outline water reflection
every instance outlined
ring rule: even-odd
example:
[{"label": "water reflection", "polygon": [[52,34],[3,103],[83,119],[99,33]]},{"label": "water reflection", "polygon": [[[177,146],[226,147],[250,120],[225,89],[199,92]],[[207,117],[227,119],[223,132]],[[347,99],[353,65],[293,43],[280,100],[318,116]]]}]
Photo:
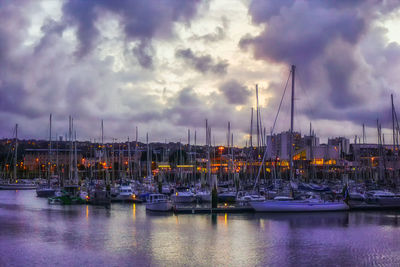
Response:
[{"label": "water reflection", "polygon": [[136,217],[136,203],[133,203],[132,208],[133,221],[135,221]]},{"label": "water reflection", "polygon": [[9,261],[16,265],[61,265],[73,266],[80,265],[146,266],[284,266],[375,265],[400,266],[399,245],[400,236],[399,225],[400,212],[345,212],[282,214],[210,214],[199,215],[185,214],[180,215],[146,212],[144,204],[112,204],[110,209],[88,205],[76,206],[50,206],[45,199],[36,198],[33,192],[0,191],[0,267]]},{"label": "water reflection", "polygon": [[269,221],[277,221],[281,223],[286,225],[291,228],[307,228],[330,227],[347,227],[349,223],[349,212],[328,212],[324,213],[301,213],[287,214],[283,213],[269,214],[254,214],[254,219],[258,220]]}]

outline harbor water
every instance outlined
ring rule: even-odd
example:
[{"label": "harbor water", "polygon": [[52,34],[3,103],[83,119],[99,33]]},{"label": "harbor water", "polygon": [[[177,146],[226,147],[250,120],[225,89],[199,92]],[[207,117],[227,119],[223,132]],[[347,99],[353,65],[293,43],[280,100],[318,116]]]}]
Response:
[{"label": "harbor water", "polygon": [[146,212],[144,204],[112,204],[109,208],[83,205],[69,206],[48,205],[47,199],[37,198],[35,191],[0,191],[0,266],[400,266],[400,211],[348,212],[284,214],[183,214],[175,215],[171,213],[163,214]]}]

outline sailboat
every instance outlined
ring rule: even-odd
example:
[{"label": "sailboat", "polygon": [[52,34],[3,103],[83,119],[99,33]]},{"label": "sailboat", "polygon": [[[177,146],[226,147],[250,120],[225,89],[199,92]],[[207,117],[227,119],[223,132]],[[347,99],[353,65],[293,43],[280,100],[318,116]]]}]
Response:
[{"label": "sailboat", "polygon": [[[69,131],[70,153],[69,174],[69,178],[67,182],[64,182],[62,189],[58,192],[56,192],[55,196],[48,198],[48,204],[59,204],[63,205],[80,204],[87,204],[89,199],[86,192],[82,191],[78,183],[79,177],[78,178],[77,161],[76,163],[77,156],[77,152],[76,141],[74,145],[73,136],[73,119],[70,115],[69,120]],[[76,132],[75,134],[75,140],[76,138]]]},{"label": "sailboat", "polygon": [[0,184],[0,190],[32,190],[36,189],[36,184],[25,180],[19,180],[17,177],[17,169],[18,143],[18,124],[16,124],[15,129],[15,143],[14,152],[13,173],[13,179],[7,183],[4,183]]},{"label": "sailboat", "polygon": [[305,212],[328,211],[343,211],[349,209],[348,205],[342,201],[335,201],[337,202],[329,201],[325,201],[319,198],[311,198],[304,200],[295,200],[290,197],[275,197],[274,200],[269,200],[262,202],[257,201],[253,201],[249,203],[253,209],[257,212]]},{"label": "sailboat", "polygon": [[47,197],[45,198],[51,197],[55,195],[55,188],[52,187],[50,183],[51,173],[51,168],[52,162],[51,158],[52,150],[52,114],[50,114],[50,124],[49,129],[50,127],[49,134],[49,149],[48,153],[49,157],[48,174],[47,181],[45,184],[39,184],[36,189],[37,197]]},{"label": "sailboat", "polygon": [[[249,202],[250,206],[257,212],[302,212],[337,211],[341,211],[348,210],[349,206],[343,201],[326,201],[313,195],[311,198],[303,200],[296,200],[291,197],[275,197],[274,200],[258,201],[253,201]],[[289,144],[292,144],[293,132],[294,106],[295,78],[295,67],[296,66],[292,65],[290,74],[292,79],[291,106],[291,114],[290,131]],[[289,166],[290,170],[290,181],[293,182],[293,164],[292,145],[290,145],[289,154],[290,162]],[[264,165],[267,149],[265,149],[261,165],[260,166],[254,188],[256,187],[260,174],[262,166]],[[275,126],[275,122],[273,128],[273,130]],[[276,117],[275,120],[276,123]]]},{"label": "sailboat", "polygon": [[167,195],[161,194],[150,194],[146,199],[146,210],[151,211],[157,211],[161,212],[172,211],[173,207],[173,203],[169,200]]},{"label": "sailboat", "polygon": [[[109,205],[111,202],[111,194],[110,181],[108,169],[106,167],[105,172],[105,186],[101,184],[97,184],[93,187],[89,189],[88,194],[88,199],[90,204],[97,205]],[[102,150],[102,154],[104,157],[105,162],[107,163],[107,152],[106,147],[104,144],[104,136],[103,119],[101,122],[101,132]]]}]

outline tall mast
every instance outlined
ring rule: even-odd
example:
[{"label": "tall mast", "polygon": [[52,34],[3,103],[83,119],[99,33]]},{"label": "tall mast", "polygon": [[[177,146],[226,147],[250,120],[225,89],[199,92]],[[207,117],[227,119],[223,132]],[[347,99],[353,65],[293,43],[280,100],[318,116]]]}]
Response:
[{"label": "tall mast", "polygon": [[69,150],[70,157],[69,172],[69,183],[71,183],[72,179],[72,174],[73,168],[72,164],[73,162],[73,158],[72,135],[72,127],[73,121],[72,123],[72,118],[73,117],[69,116],[69,134],[68,132],[69,141],[70,145],[69,143],[70,152]]},{"label": "tall mast", "polygon": [[[136,164],[135,166],[138,170],[137,176],[138,174],[137,180],[140,177],[141,173],[140,166],[136,161],[137,160],[140,162],[140,159],[137,159],[137,153],[138,143],[138,128],[136,125],[135,132],[136,133],[135,140],[135,162]],[[136,169],[135,172],[136,174]]]},{"label": "tall mast", "polygon": [[150,159],[150,153],[149,142],[148,133],[146,133],[146,137],[147,149],[147,177],[150,177],[149,181],[151,182],[151,174]]},{"label": "tall mast", "polygon": [[15,152],[14,163],[13,174],[14,182],[16,181],[17,177],[17,160],[18,152],[17,154],[18,146],[18,124],[16,124],[15,129]]},{"label": "tall mast", "polygon": [[189,161],[191,165],[191,152],[190,137],[190,129],[188,129],[188,150],[189,154],[188,152],[189,156]]},{"label": "tall mast", "polygon": [[231,158],[232,164],[231,168],[232,168],[231,172],[234,173],[235,173],[234,170],[235,170],[234,166],[235,168],[234,163],[234,155],[233,146],[234,148],[233,143],[233,132],[231,135]]},{"label": "tall mast", "polygon": [[122,170],[123,158],[121,154],[122,150],[121,149],[121,145],[118,141],[118,175],[121,180],[122,174]]},{"label": "tall mast", "polygon": [[115,140],[116,142],[115,138],[112,138],[112,142],[111,157],[111,162],[110,166],[112,166],[112,169],[111,178],[113,182],[115,179],[115,167],[114,169],[115,163]]},{"label": "tall mast", "polygon": [[131,157],[131,153],[130,144],[129,135],[128,138],[128,176],[130,181],[132,178],[132,170]]},{"label": "tall mast", "polygon": [[195,179],[194,179],[196,183],[197,175],[196,175],[197,173],[197,146],[196,148],[197,142],[197,133],[195,129],[194,136],[194,173]]},{"label": "tall mast", "polygon": [[62,184],[61,181],[61,179],[64,179],[64,177],[61,178],[59,168],[58,150],[59,141],[58,138],[58,134],[56,131],[56,173],[58,177],[58,181],[60,185]]},{"label": "tall mast", "polygon": [[[228,126],[227,141],[227,155],[229,158],[230,148],[230,137],[231,139],[230,134],[231,136],[230,131],[230,122],[228,122]],[[231,175],[230,173],[230,169],[231,165],[229,159],[228,161],[228,178],[229,180]],[[222,158],[222,150],[221,152],[221,160]],[[221,165],[221,170],[222,168],[222,164]],[[222,159],[221,162],[222,163]]]},{"label": "tall mast", "polygon": [[250,141],[249,139],[250,144],[250,148],[254,147],[253,146],[252,137],[253,139],[253,109],[254,109],[252,106],[251,111],[251,117],[250,132]]},{"label": "tall mast", "polygon": [[259,149],[260,143],[260,138],[259,134],[260,136],[259,121],[259,111],[258,94],[258,84],[256,84],[256,115],[257,127],[256,125],[257,129],[257,149]]},{"label": "tall mast", "polygon": [[393,98],[393,94],[391,94],[391,100],[392,116],[392,122],[393,138],[393,152],[395,152],[396,143],[395,130],[395,114]]},{"label": "tall mast", "polygon": [[227,141],[227,145],[228,151],[229,153],[230,141],[230,123],[228,120],[228,126]]},{"label": "tall mast", "polygon": [[50,181],[51,171],[52,160],[51,156],[52,152],[52,114],[50,114],[49,121],[49,154],[48,171],[48,181]]},{"label": "tall mast", "polygon": [[210,184],[211,182],[211,175],[210,155],[210,142],[211,144],[210,135],[210,131],[208,127],[208,121],[206,118],[205,122],[206,126],[206,138],[207,156],[207,179]]},{"label": "tall mast", "polygon": [[74,182],[79,182],[78,170],[78,166],[77,149],[77,142],[76,131],[74,131],[74,161]]},{"label": "tall mast", "polygon": [[294,178],[293,177],[293,135],[293,131],[294,111],[294,103],[295,83],[295,65],[292,65],[291,68],[292,80],[292,84],[291,103],[291,115],[290,134],[290,139],[289,137],[290,145],[289,153],[290,163],[290,179]]}]

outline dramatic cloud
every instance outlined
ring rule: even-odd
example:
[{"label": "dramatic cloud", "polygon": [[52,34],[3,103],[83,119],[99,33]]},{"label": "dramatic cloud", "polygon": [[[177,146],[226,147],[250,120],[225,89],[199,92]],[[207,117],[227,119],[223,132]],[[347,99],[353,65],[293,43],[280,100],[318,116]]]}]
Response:
[{"label": "dramatic cloud", "polygon": [[247,104],[250,96],[250,91],[244,86],[235,80],[229,80],[220,85],[220,90],[224,95],[230,104],[235,104],[240,105]]},{"label": "dramatic cloud", "polygon": [[205,34],[203,35],[195,35],[190,38],[190,40],[195,40],[193,41],[201,40],[205,42],[206,43],[211,43],[220,41],[225,39],[226,37],[226,30],[228,29],[229,23],[226,17],[224,16],[221,18],[222,22],[222,26],[217,26],[214,31],[215,32]]},{"label": "dramatic cloud", "polygon": [[[298,89],[308,90],[311,106],[298,103],[300,112],[319,119],[347,119],[360,124],[364,122],[373,125],[377,117],[385,118],[386,114],[379,114],[382,110],[382,94],[385,95],[384,104],[388,101],[390,94],[387,87],[400,86],[399,80],[388,73],[383,73],[382,69],[390,69],[395,65],[383,58],[385,54],[391,53],[394,58],[398,58],[399,51],[396,44],[388,44],[384,33],[378,29],[376,22],[397,11],[400,4],[394,1],[377,2],[373,1],[300,1],[287,0],[281,1],[266,1],[252,0],[249,7],[249,12],[252,17],[253,23],[264,25],[264,29],[260,34],[253,36],[248,34],[241,39],[239,44],[242,49],[252,51],[255,58],[269,62],[290,65],[294,63],[297,67],[297,95],[301,94]],[[367,118],[361,114],[375,115]],[[315,111],[310,113],[306,110],[311,108]]]},{"label": "dramatic cloud", "polygon": [[[15,123],[19,123],[21,137],[48,138],[48,116],[53,113],[53,132],[63,136],[68,129],[68,116],[73,115],[79,139],[99,138],[100,120],[104,119],[106,139],[117,138],[125,140],[134,134],[135,127],[139,126],[139,140],[147,131],[153,141],[184,141],[188,128],[203,132],[206,117],[213,129],[213,138],[218,143],[225,143],[227,121],[231,121],[236,143],[243,145],[248,138],[251,108],[255,105],[254,85],[259,83],[259,96],[263,125],[268,130],[272,125],[289,72],[289,65],[296,64],[295,127],[301,129],[308,128],[310,119],[323,138],[333,134],[353,137],[362,123],[366,123],[374,134],[377,117],[388,128],[390,117],[390,94],[394,93],[396,106],[400,96],[396,94],[400,85],[400,45],[393,38],[393,29],[386,25],[388,19],[396,23],[399,1],[305,1],[301,0],[261,1],[222,0],[200,1],[95,0],[33,1],[24,0],[0,1],[0,137],[9,136]],[[289,102],[286,98],[282,106],[277,130],[288,130]],[[198,143],[204,142],[204,134],[198,134]]]},{"label": "dramatic cloud", "polygon": [[177,58],[181,58],[188,64],[198,71],[202,73],[203,73],[226,74],[228,65],[229,65],[226,60],[218,61],[214,60],[210,55],[198,55],[194,54],[192,50],[189,48],[187,49],[180,49],[176,51],[176,54]]},{"label": "dramatic cloud", "polygon": [[133,54],[137,56],[139,62],[143,67],[148,68],[152,67],[152,50],[150,46],[150,40],[155,37],[162,38],[166,38],[170,37],[173,31],[173,24],[178,21],[183,22],[188,22],[196,15],[197,9],[201,1],[197,0],[191,1],[183,1],[175,0],[158,2],[157,4],[144,0],[133,1],[129,0],[110,1],[106,0],[93,1],[75,0],[67,0],[63,6],[64,21],[69,25],[77,26],[77,34],[80,44],[77,52],[78,56],[83,56],[90,52],[94,46],[94,42],[98,41],[99,34],[99,30],[96,24],[106,13],[111,13],[116,16],[119,22],[119,26],[124,30],[126,41],[139,41],[139,43],[133,50]]}]

